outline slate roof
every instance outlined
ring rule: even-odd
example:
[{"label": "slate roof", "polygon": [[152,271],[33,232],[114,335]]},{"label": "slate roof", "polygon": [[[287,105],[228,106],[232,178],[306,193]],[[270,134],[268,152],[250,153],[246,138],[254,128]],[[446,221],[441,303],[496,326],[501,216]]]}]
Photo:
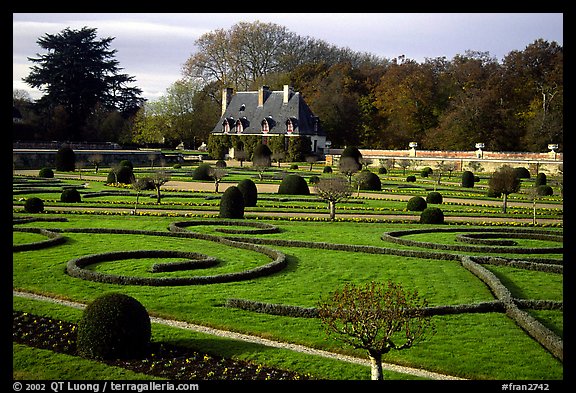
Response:
[{"label": "slate roof", "polygon": [[269,126],[268,135],[281,134],[287,134],[287,120],[291,119],[293,126],[293,135],[302,135],[307,136],[314,135],[325,136],[317,118],[305,102],[299,92],[292,92],[287,104],[283,103],[284,91],[268,91],[263,106],[258,106],[258,90],[248,92],[236,92],[232,97],[225,111],[211,133],[222,134],[224,121],[228,121],[230,128],[230,134],[237,134],[235,127],[237,120],[241,121],[244,128],[242,134],[263,135],[262,128],[262,123],[265,118]]}]

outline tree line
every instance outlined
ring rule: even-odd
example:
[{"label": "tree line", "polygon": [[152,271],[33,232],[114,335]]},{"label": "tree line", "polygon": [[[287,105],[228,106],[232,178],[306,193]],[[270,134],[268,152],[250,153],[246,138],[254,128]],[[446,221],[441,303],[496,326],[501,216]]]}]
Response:
[{"label": "tree line", "polygon": [[[259,22],[240,22],[227,30],[221,29],[204,34],[195,41],[197,51],[191,55],[182,68],[182,79],[174,83],[160,99],[148,102],[139,98],[139,89],[126,86],[134,79],[118,72],[118,67],[108,47],[113,39],[96,40],[95,29],[69,30],[40,39],[39,43],[52,54],[60,49],[56,44],[60,38],[70,43],[75,33],[83,33],[83,46],[86,41],[100,44],[89,47],[101,50],[95,56],[108,66],[104,87],[106,94],[92,94],[92,100],[84,104],[80,116],[73,112],[77,96],[62,97],[63,86],[55,78],[47,79],[48,60],[64,62],[67,56],[31,59],[37,64],[25,80],[32,86],[46,88],[47,94],[36,104],[15,96],[15,104],[28,121],[15,127],[14,139],[52,140],[67,137],[73,140],[103,140],[129,144],[163,143],[173,147],[182,142],[192,149],[205,142],[220,117],[221,92],[224,87],[233,87],[236,91],[255,90],[262,84],[279,91],[286,83],[301,93],[321,123],[333,147],[357,146],[367,148],[406,149],[410,142],[417,142],[422,149],[471,150],[477,142],[482,142],[489,151],[546,151],[549,143],[563,144],[563,46],[537,38],[523,50],[510,51],[500,62],[488,52],[467,51],[450,59],[445,57],[427,58],[422,63],[402,56],[390,59],[335,46],[314,38],[300,36],[279,25]],[[91,81],[89,86],[101,86]]]}]

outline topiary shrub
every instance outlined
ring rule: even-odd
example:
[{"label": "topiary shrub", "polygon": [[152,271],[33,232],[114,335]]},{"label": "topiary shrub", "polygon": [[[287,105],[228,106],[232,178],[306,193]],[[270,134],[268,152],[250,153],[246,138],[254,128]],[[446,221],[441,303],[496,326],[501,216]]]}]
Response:
[{"label": "topiary shrub", "polygon": [[303,177],[299,175],[295,174],[288,174],[282,181],[278,189],[278,194],[299,195],[309,195],[310,191],[308,185]]},{"label": "topiary shrub", "polygon": [[323,173],[327,174],[331,174],[333,171],[333,170],[331,166],[325,166],[323,170]]},{"label": "topiary shrub", "polygon": [[314,175],[310,177],[308,181],[310,185],[311,184],[316,184],[320,181],[320,177],[315,175]]},{"label": "topiary shrub", "polygon": [[531,177],[530,173],[528,169],[524,167],[516,167],[515,169],[514,167],[514,172],[517,178],[524,179],[528,179]]},{"label": "topiary shrub", "polygon": [[133,171],[134,167],[133,168],[133,163],[129,160],[121,160],[119,164],[122,167],[126,167]]},{"label": "topiary shrub", "polygon": [[444,224],[444,216],[443,212],[440,208],[434,207],[426,207],[422,212],[420,216],[420,223],[425,224]]},{"label": "topiary shrub", "polygon": [[298,170],[299,168],[300,167],[296,164],[291,164],[290,167],[291,170]]},{"label": "topiary shrub", "polygon": [[487,194],[486,194],[488,197],[501,198],[502,195],[501,192],[496,192],[496,191],[489,188],[487,191]]},{"label": "topiary shrub", "polygon": [[100,360],[107,359],[124,359],[137,358],[144,355],[149,346],[151,337],[151,324],[149,315],[143,305],[132,297],[118,293],[108,293],[97,298],[86,307],[78,324],[77,341],[77,350],[79,355],[87,358]]},{"label": "topiary shrub", "polygon": [[387,169],[384,167],[379,167],[378,170],[378,174],[387,174]]},{"label": "topiary shrub", "polygon": [[409,175],[408,177],[407,175],[406,181],[409,182],[416,182],[416,177],[413,175]]},{"label": "topiary shrub", "polygon": [[470,188],[474,187],[474,174],[470,171],[464,171],[462,175],[461,186],[466,188]]},{"label": "topiary shrub", "polygon": [[217,162],[215,164],[216,168],[226,168],[227,166],[226,162],[223,160],[217,160]]},{"label": "topiary shrub", "polygon": [[134,177],[133,170],[130,166],[126,165],[127,166],[122,166],[117,170],[116,175],[117,182],[123,184],[130,184],[134,181]]},{"label": "topiary shrub", "polygon": [[547,183],[547,177],[545,173],[540,172],[540,173],[537,174],[535,182],[535,186],[539,186],[546,185]]},{"label": "topiary shrub", "polygon": [[220,201],[219,218],[237,218],[239,219],[244,218],[244,210],[245,206],[244,199],[244,195],[237,186],[232,186],[228,188],[223,194]]},{"label": "topiary shrub", "polygon": [[61,194],[60,200],[61,202],[74,203],[81,202],[81,196],[77,189],[73,188],[65,188]]},{"label": "topiary shrub", "polygon": [[412,211],[422,211],[427,208],[427,204],[426,200],[422,197],[418,196],[413,196],[415,197],[410,198],[407,203],[407,210]]},{"label": "topiary shrub", "polygon": [[432,168],[428,167],[424,167],[421,171],[421,177],[427,177],[433,173],[433,172]]},{"label": "topiary shrub", "polygon": [[426,198],[426,202],[430,204],[442,204],[443,200],[443,199],[442,195],[439,192],[433,191],[429,193]]},{"label": "topiary shrub", "polygon": [[548,185],[541,185],[536,187],[536,191],[537,195],[542,196],[552,196],[554,193],[552,187]]},{"label": "topiary shrub", "polygon": [[381,181],[378,175],[370,171],[366,170],[359,173],[357,179],[360,191],[361,190],[381,191]]},{"label": "topiary shrub", "polygon": [[56,171],[73,172],[75,169],[75,160],[76,162],[75,154],[72,148],[68,147],[69,146],[64,146],[59,149],[56,154]]},{"label": "topiary shrub", "polygon": [[44,211],[44,205],[43,200],[37,197],[31,197],[31,198],[26,199],[24,208],[26,212],[31,213],[39,213]]},{"label": "topiary shrub", "polygon": [[44,178],[54,178],[54,173],[52,169],[50,168],[42,168],[41,170],[40,168],[39,175],[37,176]]},{"label": "topiary shrub", "polygon": [[192,176],[193,180],[212,180],[212,175],[211,177],[210,172],[211,167],[210,165],[206,163],[202,163],[195,169]]},{"label": "topiary shrub", "polygon": [[258,194],[257,187],[254,182],[250,179],[242,179],[237,185],[238,189],[240,190],[243,195],[244,201],[244,207],[253,207],[257,205]]}]

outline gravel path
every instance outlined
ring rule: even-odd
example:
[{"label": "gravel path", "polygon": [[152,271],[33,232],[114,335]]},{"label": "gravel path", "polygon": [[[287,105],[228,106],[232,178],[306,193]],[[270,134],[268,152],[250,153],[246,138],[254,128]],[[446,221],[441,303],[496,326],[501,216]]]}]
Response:
[{"label": "gravel path", "polygon": [[[270,340],[256,336],[233,332],[185,322],[154,317],[151,317],[151,322],[194,331],[217,336],[254,343],[270,347],[286,349],[302,353],[334,359],[367,366],[371,365],[367,359],[357,358],[350,356],[333,353],[300,345]],[[386,363],[382,363],[383,369],[387,370],[435,380],[462,380],[462,378],[455,377],[423,370]],[[13,296],[22,297],[37,300],[51,302],[79,309],[84,309],[86,305],[82,303],[74,302],[26,292],[17,291],[13,291]]]}]

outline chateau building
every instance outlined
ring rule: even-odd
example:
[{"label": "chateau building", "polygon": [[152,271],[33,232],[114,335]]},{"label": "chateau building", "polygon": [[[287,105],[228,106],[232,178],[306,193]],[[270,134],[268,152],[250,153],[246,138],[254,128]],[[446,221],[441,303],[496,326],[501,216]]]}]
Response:
[{"label": "chateau building", "polygon": [[224,88],[222,94],[222,114],[220,119],[211,134],[220,135],[257,135],[262,137],[262,142],[268,144],[269,138],[282,137],[309,137],[311,145],[311,151],[323,156],[326,145],[326,136],[320,125],[319,118],[313,114],[299,92],[294,92],[290,86],[284,85],[283,91],[271,91],[268,86],[263,86],[257,91],[238,92],[234,93],[232,88]]}]

